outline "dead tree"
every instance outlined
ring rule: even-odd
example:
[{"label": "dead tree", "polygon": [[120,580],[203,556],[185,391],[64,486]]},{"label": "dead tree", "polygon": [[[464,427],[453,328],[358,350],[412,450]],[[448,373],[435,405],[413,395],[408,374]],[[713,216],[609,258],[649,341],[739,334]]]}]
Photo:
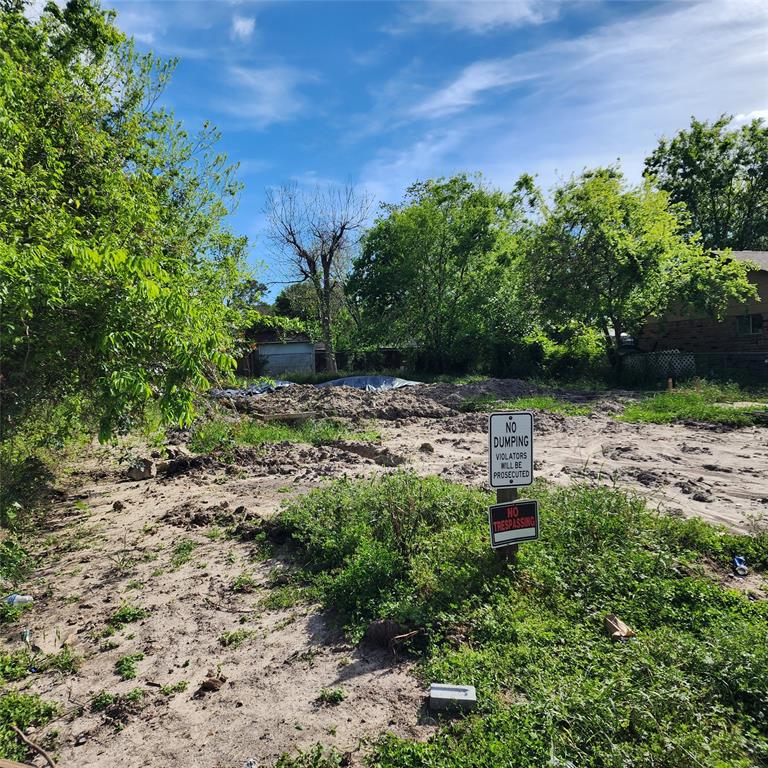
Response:
[{"label": "dead tree", "polygon": [[364,226],[370,207],[370,198],[365,194],[359,194],[350,184],[345,187],[316,188],[311,192],[304,192],[294,183],[267,191],[268,235],[279,256],[286,260],[293,275],[300,281],[309,281],[317,294],[323,340],[325,344],[328,369],[334,373],[337,369],[332,334],[332,300],[334,288],[340,279],[342,267],[356,242],[359,230]]}]

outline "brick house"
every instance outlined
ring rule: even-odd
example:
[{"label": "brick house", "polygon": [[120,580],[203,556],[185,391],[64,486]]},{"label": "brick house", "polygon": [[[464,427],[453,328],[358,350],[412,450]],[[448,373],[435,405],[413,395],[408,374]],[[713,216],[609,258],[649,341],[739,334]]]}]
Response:
[{"label": "brick house", "polygon": [[638,335],[636,340],[637,348],[643,352],[655,352],[674,349],[680,351],[727,358],[726,365],[759,369],[768,372],[768,282],[768,251],[733,251],[732,256],[736,259],[754,262],[759,268],[750,273],[749,278],[756,286],[760,300],[751,300],[745,303],[732,302],[723,320],[719,322],[701,313],[678,315],[671,312],[662,317],[650,320]]}]

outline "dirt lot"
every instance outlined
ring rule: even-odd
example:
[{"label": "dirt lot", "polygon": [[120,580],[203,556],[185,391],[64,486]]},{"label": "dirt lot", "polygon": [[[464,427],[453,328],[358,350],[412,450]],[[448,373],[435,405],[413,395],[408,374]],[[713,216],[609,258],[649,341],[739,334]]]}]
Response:
[{"label": "dirt lot", "polygon": [[[335,477],[361,477],[402,467],[480,487],[486,482],[486,414],[458,412],[462,399],[487,393],[511,398],[533,391],[522,381],[492,381],[465,386],[431,385],[380,393],[298,386],[230,403],[239,411],[262,415],[306,411],[345,418],[380,430],[381,443],[343,443],[319,448],[288,443],[238,451],[233,464],[210,457],[178,467],[177,473],[135,482],[127,479],[117,457],[125,450],[94,447],[68,470],[61,498],[55,503],[41,566],[27,587],[37,600],[24,619],[38,644],[53,648],[67,637],[84,662],[77,676],[33,675],[21,685],[63,704],[65,714],[33,739],[57,729],[59,764],[62,768],[135,767],[237,768],[246,765],[269,765],[283,752],[323,742],[350,753],[350,765],[360,764],[361,740],[388,730],[414,738],[426,738],[435,726],[423,712],[423,689],[407,660],[395,659],[388,650],[350,645],[313,606],[279,608],[281,559],[264,559],[255,543],[216,537],[216,525],[271,516],[286,499]],[[587,417],[536,413],[535,452],[537,475],[561,483],[585,479],[634,489],[647,497],[650,504],[673,514],[696,515],[744,531],[768,512],[768,428],[717,430],[698,425],[631,425],[613,419],[627,393],[616,393],[591,402],[594,412]],[[124,694],[138,686],[145,691],[143,704],[92,713],[90,701],[100,690]],[[124,601],[149,609],[150,615],[106,637],[107,617]],[[136,679],[124,681],[114,671],[118,658],[140,652]],[[322,689],[342,687],[347,696],[335,706],[318,701]],[[254,577],[252,592],[232,592],[232,582],[245,571]],[[248,633],[240,647],[221,645],[222,634],[242,630]],[[187,681],[187,690],[168,696],[159,687]],[[18,632],[5,631],[6,648],[21,648]],[[187,562],[179,562],[178,545],[191,541]]]}]

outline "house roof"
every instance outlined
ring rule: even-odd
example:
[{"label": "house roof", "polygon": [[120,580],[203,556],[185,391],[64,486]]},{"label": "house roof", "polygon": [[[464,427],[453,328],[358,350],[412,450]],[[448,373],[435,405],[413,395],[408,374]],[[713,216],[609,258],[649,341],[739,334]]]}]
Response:
[{"label": "house roof", "polygon": [[761,271],[768,271],[768,251],[757,251],[746,250],[742,251],[732,251],[732,257],[740,261],[751,261],[757,264]]}]

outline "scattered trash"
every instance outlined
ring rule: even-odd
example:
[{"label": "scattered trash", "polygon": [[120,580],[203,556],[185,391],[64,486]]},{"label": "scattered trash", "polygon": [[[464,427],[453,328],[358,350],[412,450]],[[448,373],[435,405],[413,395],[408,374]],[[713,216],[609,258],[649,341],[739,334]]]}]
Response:
[{"label": "scattered trash", "polygon": [[605,633],[615,642],[620,641],[624,642],[631,638],[635,637],[636,633],[614,614],[605,615],[604,622]]},{"label": "scattered trash", "polygon": [[746,563],[746,559],[742,556],[735,556],[733,559],[733,564],[735,573],[739,576],[743,577],[748,575],[749,571]]},{"label": "scattered trash", "polygon": [[23,595],[14,593],[4,598],[4,602],[9,605],[13,607],[23,605],[32,604],[34,599],[31,595]]},{"label": "scattered trash", "polygon": [[397,377],[383,376],[353,376],[332,380],[314,385],[318,388],[325,388],[341,386],[350,387],[367,391],[386,391],[408,386],[419,386],[421,382],[405,380]]},{"label": "scattered trash", "polygon": [[53,655],[59,652],[66,646],[72,645],[76,640],[76,632],[70,627],[60,626],[56,626],[51,628],[45,629],[36,634],[34,641],[30,647],[33,651],[42,653],[46,655]]},{"label": "scattered trash", "polygon": [[24,643],[29,647],[30,647],[32,640],[32,631],[28,628],[24,628],[21,633],[21,638]]},{"label": "scattered trash", "polygon": [[269,422],[278,422],[286,424],[302,424],[316,418],[317,414],[312,411],[302,411],[298,412],[289,412],[269,414],[264,416],[262,420]]},{"label": "scattered trash", "polygon": [[248,758],[244,764],[244,768],[259,768],[259,764],[257,763],[256,759],[252,758]]},{"label": "scattered trash", "polygon": [[474,686],[466,686],[432,683],[430,687],[429,704],[430,708],[434,711],[458,710],[467,711],[474,709],[477,703],[476,690]]}]

